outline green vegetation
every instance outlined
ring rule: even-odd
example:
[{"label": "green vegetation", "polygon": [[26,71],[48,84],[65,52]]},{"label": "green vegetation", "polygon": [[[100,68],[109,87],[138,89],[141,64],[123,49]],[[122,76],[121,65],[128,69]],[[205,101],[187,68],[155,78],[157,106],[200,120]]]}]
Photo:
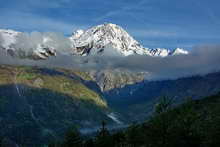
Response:
[{"label": "green vegetation", "polygon": [[[149,120],[142,124],[134,124],[122,131],[119,131],[115,133],[110,133],[105,126],[105,122],[102,123],[102,127],[98,132],[95,138],[85,139],[81,143],[81,147],[131,147],[219,147],[220,143],[220,102],[220,92],[219,94],[212,96],[206,98],[202,100],[193,100],[188,98],[184,104],[177,106],[173,107],[173,99],[166,97],[161,98],[161,100],[155,107],[155,113]],[[73,144],[67,147],[75,147],[75,144]],[[83,140],[82,139],[76,139],[78,140]]]},{"label": "green vegetation", "polygon": [[55,140],[59,140],[64,137],[64,132],[67,131],[70,126],[74,126],[78,128],[90,127],[98,125],[100,121],[104,120],[110,123],[112,121],[106,114],[109,110],[108,106],[104,98],[98,93],[85,84],[81,77],[80,77],[70,70],[71,74],[66,74],[67,71],[63,72],[58,69],[50,69],[34,67],[12,66],[8,66],[0,65],[0,138],[12,140],[18,144],[26,145],[27,147],[32,146],[39,146]]},{"label": "green vegetation", "polygon": [[[218,147],[220,143],[220,94],[215,95],[201,100],[197,100],[187,99],[185,103],[177,106],[173,104],[173,100],[168,97],[163,97],[158,104],[155,105],[154,114],[142,124],[134,124],[123,130],[113,133],[107,129],[106,124],[113,121],[105,115],[109,108],[106,102],[98,92],[86,84],[88,80],[92,85],[92,80],[86,72],[82,72],[70,70],[58,69],[49,69],[33,67],[3,66],[3,64],[0,68],[0,145],[2,140],[5,141],[9,138],[15,142],[27,146],[41,146],[50,142],[54,142],[48,146],[53,147],[130,147]],[[91,127],[97,126],[101,120],[103,120],[102,127],[93,138],[82,136],[76,128]],[[138,104],[133,110],[145,108],[147,113],[152,108],[154,101],[149,104],[144,105],[140,108]],[[133,111],[133,116],[138,111]],[[67,129],[72,126],[75,128]],[[147,119],[147,116],[142,117]],[[127,109],[126,111],[132,112]],[[202,91],[202,88],[198,90]]]},{"label": "green vegetation", "polygon": [[7,98],[4,96],[0,96],[0,111],[4,111],[5,110],[5,106],[9,103]]},{"label": "green vegetation", "polygon": [[89,81],[93,81],[93,80],[87,72],[75,71],[74,70],[74,74],[78,75],[80,77],[84,80]]},{"label": "green vegetation", "polygon": [[[71,97],[78,98],[78,99],[83,101],[87,100],[95,104],[100,107],[107,108],[107,104],[105,100],[98,94],[94,91],[90,89],[80,81],[80,78],[85,79],[83,78],[89,79],[87,74],[85,73],[76,71],[76,72],[70,70],[52,69],[46,69],[26,67],[20,66],[21,67],[7,66],[0,66],[0,85],[15,84],[21,84],[29,86],[35,88],[42,88],[68,95]],[[78,76],[83,76],[81,77]]]}]

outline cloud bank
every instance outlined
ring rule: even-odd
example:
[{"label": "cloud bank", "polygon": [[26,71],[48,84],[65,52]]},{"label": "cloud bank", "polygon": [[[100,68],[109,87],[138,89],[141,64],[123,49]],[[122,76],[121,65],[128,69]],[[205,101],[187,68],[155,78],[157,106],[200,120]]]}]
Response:
[{"label": "cloud bank", "polygon": [[17,38],[16,42],[13,47],[13,48],[17,49],[21,49],[25,51],[26,52],[32,51],[32,50],[36,49],[39,44],[44,44],[44,45],[52,47],[56,49],[60,52],[69,52],[71,48],[71,43],[69,39],[68,39],[60,33],[48,32],[44,33],[38,32],[33,32],[31,33],[22,33],[17,36]]},{"label": "cloud bank", "polygon": [[83,57],[68,55],[59,55],[56,57],[51,57],[47,60],[34,61],[29,59],[22,59],[12,58],[11,56],[7,56],[5,52],[0,52],[0,64],[9,64],[39,66],[53,68],[58,67],[74,69],[85,70],[99,70],[110,69],[112,70],[117,69],[130,71],[137,72],[146,72],[148,73],[146,77],[147,80],[152,80],[173,79],[195,75],[202,75],[213,72],[220,71],[220,67],[219,63],[220,59],[220,46],[201,46],[193,49],[192,53],[188,55],[184,55],[172,56],[164,58],[145,56],[137,55],[125,57],[111,56],[97,56]]},{"label": "cloud bank", "polygon": [[[57,51],[57,57],[50,57],[46,60],[40,60],[36,61],[29,59],[21,59],[9,56],[5,51],[0,49],[0,64],[22,65],[39,66],[51,68],[55,68],[57,67],[73,69],[82,70],[98,70],[122,70],[136,72],[146,72],[146,80],[156,80],[173,79],[195,75],[203,75],[214,72],[220,71],[220,45],[212,45],[200,46],[194,47],[188,55],[183,55],[169,56],[164,58],[160,57],[154,57],[143,55],[137,55],[127,56],[127,57],[115,55],[114,49],[110,48],[106,48],[105,51],[107,51],[107,55],[93,55],[85,57],[77,56],[72,55],[71,44],[65,37],[60,34],[52,33],[44,33],[34,32],[30,34],[23,34],[19,37],[17,43],[13,46],[17,49],[21,49],[28,53],[35,48],[38,43],[44,42],[45,38],[50,38],[54,41],[47,41],[46,44],[54,47]],[[1,35],[0,37],[0,43],[2,42]]]}]

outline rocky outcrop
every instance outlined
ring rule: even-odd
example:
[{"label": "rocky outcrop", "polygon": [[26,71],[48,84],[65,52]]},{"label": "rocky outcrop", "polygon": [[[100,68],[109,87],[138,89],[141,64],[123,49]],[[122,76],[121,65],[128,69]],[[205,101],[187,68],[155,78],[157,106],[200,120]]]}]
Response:
[{"label": "rocky outcrop", "polygon": [[100,89],[104,92],[110,91],[110,90],[118,88],[122,88],[127,85],[132,85],[136,83],[138,83],[144,80],[145,73],[135,73],[126,71],[112,70],[104,70],[102,71],[95,71],[89,72],[89,74],[94,81],[99,85]]}]

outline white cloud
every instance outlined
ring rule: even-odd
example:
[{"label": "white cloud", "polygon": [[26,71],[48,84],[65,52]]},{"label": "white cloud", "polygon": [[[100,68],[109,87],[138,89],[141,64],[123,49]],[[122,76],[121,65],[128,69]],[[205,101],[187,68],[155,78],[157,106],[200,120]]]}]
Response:
[{"label": "white cloud", "polygon": [[15,58],[13,59],[5,55],[0,49],[0,64],[30,65],[48,67],[58,67],[75,69],[84,70],[103,70],[107,69],[112,70],[122,70],[136,72],[147,72],[148,74],[146,78],[148,80],[155,80],[174,79],[178,78],[191,76],[196,75],[203,75],[214,72],[220,71],[219,63],[220,57],[220,46],[215,46],[202,46],[194,48],[189,55],[185,55],[169,56],[164,58],[158,57],[154,57],[143,55],[136,55],[124,57],[110,55],[106,56],[90,56],[86,57],[67,55],[58,54],[57,57],[52,57],[47,60],[43,60],[35,61],[27,59],[19,59]]}]

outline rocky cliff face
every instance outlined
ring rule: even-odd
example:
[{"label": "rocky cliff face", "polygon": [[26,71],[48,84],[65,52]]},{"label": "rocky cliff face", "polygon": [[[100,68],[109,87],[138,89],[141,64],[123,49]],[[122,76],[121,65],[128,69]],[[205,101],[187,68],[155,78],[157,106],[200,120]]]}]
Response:
[{"label": "rocky cliff face", "polygon": [[120,88],[122,88],[127,85],[132,85],[140,82],[144,80],[145,73],[135,73],[123,71],[117,70],[105,70],[103,71],[97,71],[89,72],[89,74],[93,80],[97,83],[102,91],[105,92],[115,89]]}]

